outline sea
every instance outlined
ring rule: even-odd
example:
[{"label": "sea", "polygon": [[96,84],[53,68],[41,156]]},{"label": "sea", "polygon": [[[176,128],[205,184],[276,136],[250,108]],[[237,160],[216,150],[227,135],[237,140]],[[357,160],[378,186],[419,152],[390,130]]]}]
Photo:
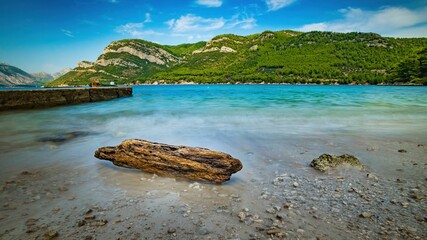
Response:
[{"label": "sea", "polygon": [[[388,144],[410,143],[418,146],[427,145],[427,87],[415,86],[347,86],[295,85],[160,85],[156,86],[133,86],[133,96],[108,101],[43,109],[8,111],[0,112],[0,172],[18,172],[25,168],[37,167],[65,162],[70,163],[96,165],[99,161],[93,157],[93,153],[98,147],[117,144],[126,139],[134,138],[176,145],[184,145],[208,148],[229,153],[242,159],[244,165],[257,168],[256,158],[271,161],[281,160],[286,166],[304,169],[313,158],[323,153],[340,154],[344,153],[359,154],[370,167],[382,171],[387,164],[387,154],[383,156],[379,150]],[[376,151],[378,158],[366,157],[366,152]]]}]

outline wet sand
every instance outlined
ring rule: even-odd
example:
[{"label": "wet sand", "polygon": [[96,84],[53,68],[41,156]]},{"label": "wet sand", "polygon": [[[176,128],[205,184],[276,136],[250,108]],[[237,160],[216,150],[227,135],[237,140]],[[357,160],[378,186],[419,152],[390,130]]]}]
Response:
[{"label": "wet sand", "polygon": [[[281,134],[274,135],[253,133],[224,132],[222,136],[206,134],[202,136],[167,134],[152,135],[148,140],[209,148],[229,153],[243,162],[243,170],[233,175],[231,181],[221,184],[207,184],[181,179],[167,178],[134,170],[123,169],[92,157],[97,147],[117,144],[128,135],[107,138],[103,135],[86,136],[63,143],[37,143],[23,147],[18,151],[6,151],[1,155],[0,196],[0,239],[248,239],[427,239],[427,186],[427,141],[366,136],[322,135],[285,137]],[[323,153],[337,154],[348,153],[359,158],[368,170],[362,171],[344,168],[326,173],[319,173],[309,166],[310,161]]]}]

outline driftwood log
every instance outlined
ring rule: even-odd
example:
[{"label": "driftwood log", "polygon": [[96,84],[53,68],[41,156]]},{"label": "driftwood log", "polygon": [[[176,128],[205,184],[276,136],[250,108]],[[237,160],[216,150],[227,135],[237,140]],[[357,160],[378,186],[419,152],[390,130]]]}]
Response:
[{"label": "driftwood log", "polygon": [[183,146],[176,146],[136,139],[124,140],[120,145],[113,147],[101,147],[95,153],[95,157],[105,160],[109,160],[115,165],[128,168],[136,168],[147,172],[165,176],[182,177],[194,180],[213,182],[220,183],[230,179],[231,174],[235,173],[242,169],[242,163],[238,160],[225,153],[214,151],[208,149]]}]

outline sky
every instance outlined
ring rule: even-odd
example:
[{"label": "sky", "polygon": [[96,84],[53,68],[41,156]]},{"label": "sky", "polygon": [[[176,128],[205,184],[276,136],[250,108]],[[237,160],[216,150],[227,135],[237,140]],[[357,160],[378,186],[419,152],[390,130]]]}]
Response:
[{"label": "sky", "polygon": [[20,68],[28,72],[57,72],[64,68],[74,68],[80,60],[95,61],[110,42],[122,39],[136,38],[169,45],[206,41],[219,34],[231,33],[244,36],[269,30],[277,31],[290,29],[305,32],[314,30],[340,32],[375,32],[387,37],[427,37],[427,0],[325,0],[321,1],[301,0],[137,0],[0,0],[0,62],[4,62]]}]

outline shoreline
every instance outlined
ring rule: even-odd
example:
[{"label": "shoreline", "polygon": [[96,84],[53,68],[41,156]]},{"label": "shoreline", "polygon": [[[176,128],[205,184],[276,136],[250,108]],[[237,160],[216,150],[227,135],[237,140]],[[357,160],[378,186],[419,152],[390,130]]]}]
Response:
[{"label": "shoreline", "polygon": [[[233,175],[231,181],[218,185],[160,176],[139,171],[120,168],[106,162],[90,158],[89,164],[83,159],[52,165],[30,166],[13,173],[2,174],[0,181],[1,202],[0,213],[0,238],[5,239],[28,238],[45,238],[51,234],[61,239],[107,239],[111,237],[129,239],[198,239],[202,238],[223,239],[235,238],[246,239],[294,239],[309,238],[332,239],[353,239],[368,238],[383,239],[398,238],[423,239],[427,236],[424,230],[427,223],[425,203],[427,190],[423,179],[418,180],[377,173],[368,163],[368,170],[362,171],[349,168],[343,168],[324,173],[317,172],[308,166],[309,160],[318,154],[318,150],[312,149],[293,160],[297,162],[283,165],[283,160],[269,161],[260,152],[233,154],[245,160],[243,172]],[[427,162],[419,158],[426,149],[409,143],[395,143],[390,149],[404,157],[402,171],[409,171],[413,168],[426,168]],[[79,142],[58,147],[65,153],[80,146]],[[375,153],[365,150],[367,154],[384,155],[385,145],[378,148]],[[80,157],[91,153],[91,148],[83,148]],[[396,147],[403,146],[409,153],[398,153]],[[289,150],[298,152],[307,147],[293,147]],[[409,159],[414,159],[419,165],[406,164]],[[248,163],[259,158],[259,163]],[[97,194],[86,194],[95,190]]]}]

